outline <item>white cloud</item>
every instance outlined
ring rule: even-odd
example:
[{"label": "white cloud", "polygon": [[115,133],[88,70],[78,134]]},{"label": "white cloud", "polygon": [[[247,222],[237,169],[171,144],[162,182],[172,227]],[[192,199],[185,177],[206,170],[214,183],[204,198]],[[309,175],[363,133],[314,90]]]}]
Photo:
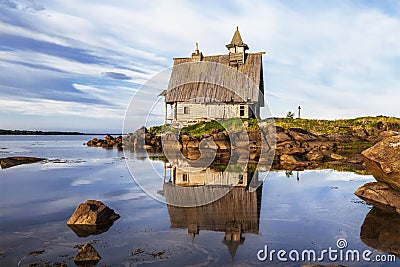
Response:
[{"label": "white cloud", "polygon": [[[364,115],[388,115],[399,116],[396,100],[400,98],[400,45],[400,35],[396,34],[400,29],[399,4],[388,7],[384,5],[353,2],[301,2],[289,3],[278,1],[259,2],[253,1],[212,2],[199,3],[184,1],[151,1],[121,1],[114,3],[103,1],[94,3],[73,0],[69,1],[43,1],[45,11],[38,12],[12,11],[16,18],[32,25],[31,29],[0,22],[0,33],[12,34],[82,50],[106,60],[106,62],[87,63],[47,54],[46,50],[33,52],[29,50],[0,51],[2,60],[11,60],[57,68],[75,78],[74,87],[89,95],[97,95],[101,99],[110,98],[120,106],[129,99],[126,84],[142,84],[153,75],[172,63],[172,57],[189,56],[197,40],[204,55],[226,53],[225,44],[229,42],[236,25],[240,28],[244,41],[248,43],[251,51],[266,51],[264,66],[267,99],[273,116],[284,116],[288,110],[295,110],[299,104],[303,107],[302,113],[307,117],[328,118],[353,117]],[[81,80],[84,76],[98,79],[98,83],[102,83],[101,74],[108,72],[120,73],[133,78],[118,86],[90,84]],[[43,102],[31,103],[25,100],[27,109],[10,107],[10,111],[26,114],[33,109],[42,114],[48,111],[39,111],[40,107],[44,108]],[[77,116],[86,116],[83,109],[74,110],[68,103],[61,103],[67,105],[54,111],[54,115],[63,112]],[[91,108],[88,103],[84,108]],[[52,108],[52,103],[46,109]]]}]

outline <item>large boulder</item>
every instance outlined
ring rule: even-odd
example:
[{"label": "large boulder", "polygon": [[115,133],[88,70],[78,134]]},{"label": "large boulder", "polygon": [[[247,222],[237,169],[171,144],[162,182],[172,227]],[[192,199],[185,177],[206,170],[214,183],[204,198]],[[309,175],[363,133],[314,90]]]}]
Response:
[{"label": "large boulder", "polygon": [[380,182],[371,182],[363,185],[356,190],[355,195],[363,199],[368,203],[382,210],[389,212],[396,212],[400,213],[400,192],[394,189],[388,185],[384,183]]},{"label": "large boulder", "polygon": [[78,236],[83,237],[88,236],[94,234],[99,234],[106,231],[111,227],[115,220],[119,219],[120,215],[114,212],[114,210],[106,206],[102,202],[95,200],[87,200],[83,203],[79,204],[74,212],[67,222],[67,224]]},{"label": "large boulder", "polygon": [[45,158],[26,157],[8,157],[6,158],[0,158],[0,162],[1,168],[5,169],[19,165],[25,164],[29,164],[45,160]]},{"label": "large boulder", "polygon": [[389,185],[396,190],[400,192],[400,135],[396,135],[385,139],[379,142],[372,147],[362,152],[363,158],[365,165],[366,169],[372,174],[377,181],[385,183]]}]

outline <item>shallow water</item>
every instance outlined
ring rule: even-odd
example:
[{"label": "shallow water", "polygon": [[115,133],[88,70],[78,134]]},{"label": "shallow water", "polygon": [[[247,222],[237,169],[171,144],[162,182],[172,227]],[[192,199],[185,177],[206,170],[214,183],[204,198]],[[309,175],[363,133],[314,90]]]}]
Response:
[{"label": "shallow water", "polygon": [[[269,249],[299,250],[310,249],[319,252],[330,247],[337,249],[336,241],[343,237],[348,243],[347,249],[370,250],[376,255],[387,254],[364,244],[360,238],[360,230],[366,216],[371,208],[353,194],[358,186],[373,180],[372,176],[362,176],[352,173],[329,170],[287,173],[283,172],[270,172],[261,187],[252,195],[243,188],[236,189],[225,199],[205,207],[195,208],[179,208],[168,206],[145,193],[135,182],[130,173],[121,151],[87,147],[82,144],[95,136],[0,136],[0,157],[21,156],[43,157],[60,160],[19,166],[0,170],[0,266],[28,266],[33,263],[64,262],[74,267],[73,258],[78,251],[75,245],[91,242],[103,259],[96,266],[134,266],[138,265],[177,266],[191,265],[198,266],[248,266],[255,265],[266,266],[300,266],[299,262],[279,262],[275,257],[273,262],[257,260],[257,252],[267,245]],[[78,236],[65,224],[77,205],[87,199],[98,199],[122,215],[108,231],[101,234],[82,238]],[[129,159],[135,175],[140,176],[146,187],[161,200],[166,197],[159,193],[165,192],[163,181],[164,163],[146,157]],[[242,228],[242,233],[239,241],[227,241],[227,224],[239,221]],[[326,257],[324,262],[354,266],[398,266],[399,258],[396,263],[356,262],[332,262]],[[155,177],[149,166],[161,175]]]}]

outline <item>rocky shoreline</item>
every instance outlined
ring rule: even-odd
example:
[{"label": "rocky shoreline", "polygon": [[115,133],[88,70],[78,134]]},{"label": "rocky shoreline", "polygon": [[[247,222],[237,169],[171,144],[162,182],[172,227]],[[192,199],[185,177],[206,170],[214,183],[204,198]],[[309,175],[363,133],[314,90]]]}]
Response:
[{"label": "rocky shoreline", "polygon": [[369,246],[384,252],[400,257],[400,135],[387,138],[379,142],[372,147],[362,152],[363,159],[366,168],[369,173],[373,175],[377,182],[373,182],[367,183],[357,189],[355,195],[364,200],[367,204],[372,205],[372,209],[367,215],[361,228],[360,237],[363,242]]},{"label": "rocky shoreline", "polygon": [[372,147],[362,152],[363,159],[366,169],[373,175],[377,182],[368,183],[358,188],[355,194],[359,197],[363,199],[368,203],[376,207],[381,210],[388,212],[396,212],[400,214],[400,134],[383,140],[379,142]]},{"label": "rocky shoreline", "polygon": [[[207,142],[212,141],[209,147],[216,149],[217,156],[216,161],[222,164],[229,161],[232,151],[249,150],[249,163],[259,164],[264,161],[272,162],[272,169],[279,170],[296,170],[330,168],[360,172],[365,172],[361,152],[372,146],[377,142],[385,138],[397,135],[400,125],[391,125],[391,127],[378,127],[369,131],[357,129],[348,129],[347,134],[329,134],[317,135],[300,128],[290,128],[286,129],[266,123],[261,123],[259,129],[239,132],[232,131],[228,132],[217,129],[212,129],[208,132],[198,136],[189,135],[184,129],[180,132],[168,131],[161,134],[154,134],[144,127],[124,136],[113,137],[109,135],[105,136],[104,140],[94,138],[86,143],[87,146],[108,148],[127,149],[133,151],[148,151],[164,153],[166,149],[179,149],[185,157],[191,160],[196,160],[201,156],[200,147],[202,143],[207,146]],[[265,159],[261,150],[262,144],[269,151],[274,150],[273,159]]]}]

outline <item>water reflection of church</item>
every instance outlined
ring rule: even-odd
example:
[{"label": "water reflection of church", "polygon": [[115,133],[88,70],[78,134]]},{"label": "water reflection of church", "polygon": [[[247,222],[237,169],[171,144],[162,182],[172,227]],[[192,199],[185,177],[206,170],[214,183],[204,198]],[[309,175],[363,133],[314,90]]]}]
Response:
[{"label": "water reflection of church", "polygon": [[[233,259],[240,244],[244,242],[243,234],[246,233],[258,234],[262,192],[262,186],[257,187],[259,184],[257,171],[251,170],[246,166],[235,165],[222,170],[216,166],[207,168],[201,171],[193,172],[168,164],[165,165],[165,181],[163,191],[167,203],[180,203],[177,205],[168,205],[171,226],[177,228],[183,228],[188,230],[188,233],[194,237],[199,234],[201,230],[206,230],[220,232],[225,232],[224,243],[228,248],[229,252]],[[214,197],[219,199],[206,205],[196,206],[192,206],[193,202],[206,200]],[[191,203],[190,207],[182,207],[186,203]]]}]

